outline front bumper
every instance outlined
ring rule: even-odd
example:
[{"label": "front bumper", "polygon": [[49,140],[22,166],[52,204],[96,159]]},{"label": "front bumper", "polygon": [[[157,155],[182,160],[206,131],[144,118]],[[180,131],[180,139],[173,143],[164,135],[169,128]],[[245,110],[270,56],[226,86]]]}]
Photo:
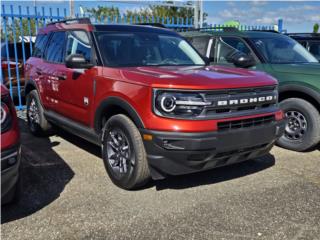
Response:
[{"label": "front bumper", "polygon": [[7,196],[15,186],[18,181],[19,175],[20,164],[21,152],[21,148],[20,144],[8,149],[1,151],[1,194],[2,204],[6,203],[6,200]]},{"label": "front bumper", "polygon": [[148,160],[151,173],[153,179],[162,179],[169,175],[178,175],[191,173],[231,164],[255,158],[267,154],[273,146],[275,142],[283,133],[285,125],[285,120],[275,121],[267,125],[257,126],[249,128],[227,130],[223,131],[199,133],[164,132],[154,131],[143,129],[140,130],[142,135],[152,135],[152,140],[144,140]]}]

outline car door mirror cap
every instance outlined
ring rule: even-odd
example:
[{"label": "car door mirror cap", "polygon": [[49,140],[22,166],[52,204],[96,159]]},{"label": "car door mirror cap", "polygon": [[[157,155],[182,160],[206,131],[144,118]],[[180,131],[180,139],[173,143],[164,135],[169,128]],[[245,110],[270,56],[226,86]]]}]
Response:
[{"label": "car door mirror cap", "polygon": [[254,58],[250,55],[248,55],[239,51],[236,52],[232,54],[232,55],[228,57],[228,61],[232,63],[237,67],[244,68],[248,68],[252,67],[256,65],[256,62]]},{"label": "car door mirror cap", "polygon": [[86,61],[85,57],[81,54],[72,54],[68,56],[67,56],[65,60],[65,63],[66,67],[74,69],[88,69],[94,66],[93,65],[93,64],[89,62]]}]

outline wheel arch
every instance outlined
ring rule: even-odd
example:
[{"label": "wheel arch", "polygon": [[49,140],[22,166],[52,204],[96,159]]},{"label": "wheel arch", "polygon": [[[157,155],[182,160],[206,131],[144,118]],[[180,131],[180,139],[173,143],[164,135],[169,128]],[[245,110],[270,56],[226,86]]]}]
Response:
[{"label": "wheel arch", "polygon": [[136,111],[132,105],[122,98],[113,96],[107,98],[100,103],[95,113],[94,120],[94,130],[99,134],[101,130],[104,125],[105,122],[111,117],[117,114],[124,114],[130,118],[135,124],[138,128],[144,128],[144,124],[138,113]]},{"label": "wheel arch", "polygon": [[37,86],[35,82],[33,80],[29,80],[26,82],[25,89],[25,96],[26,96],[33,90],[37,90]]},{"label": "wheel arch", "polygon": [[305,100],[309,102],[316,107],[316,108],[320,113],[320,92],[318,92],[309,87],[293,85],[287,85],[279,88],[279,102],[289,98],[300,98]]}]

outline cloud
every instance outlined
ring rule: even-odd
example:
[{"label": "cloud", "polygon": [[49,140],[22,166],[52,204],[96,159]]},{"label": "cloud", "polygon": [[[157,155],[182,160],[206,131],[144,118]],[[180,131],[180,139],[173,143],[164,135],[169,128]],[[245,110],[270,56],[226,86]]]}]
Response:
[{"label": "cloud", "polygon": [[267,3],[267,1],[259,0],[254,0],[250,2],[252,3],[251,4],[255,6],[260,6],[268,4]]},{"label": "cloud", "polygon": [[[270,25],[277,24],[278,19],[282,18],[285,24],[296,23],[307,23],[316,22],[320,21],[320,5],[301,4],[293,3],[286,7],[276,8],[272,8],[272,10],[265,10],[270,9],[265,6],[261,7],[263,3],[263,5],[269,4],[264,1],[254,1],[247,7],[243,9],[244,3],[240,3],[232,6],[219,12],[216,18],[221,20],[217,23],[222,23],[229,20],[239,20],[242,24],[253,25],[257,24],[262,25]],[[212,23],[209,19],[208,17],[208,23]]]}]

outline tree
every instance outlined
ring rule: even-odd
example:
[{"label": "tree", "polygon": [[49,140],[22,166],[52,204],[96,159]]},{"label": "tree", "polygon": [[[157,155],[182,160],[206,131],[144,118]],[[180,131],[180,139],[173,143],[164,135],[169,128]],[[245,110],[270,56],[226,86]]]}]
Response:
[{"label": "tree", "polygon": [[313,33],[318,33],[319,31],[319,25],[317,22],[315,25],[314,23],[313,29]]},{"label": "tree", "polygon": [[[5,38],[5,37],[7,33],[7,37],[9,42],[13,42],[14,36],[14,32],[15,34],[17,43],[19,41],[19,37],[22,36],[22,32],[24,36],[25,37],[36,36],[36,31],[37,25],[39,28],[43,27],[43,20],[38,19],[38,25],[35,19],[30,19],[30,32],[29,29],[29,22],[27,18],[22,19],[22,30],[21,27],[21,20],[16,18],[15,18],[13,23],[12,25],[12,21],[9,22],[7,18],[6,23],[6,33],[4,31],[4,27],[1,28],[1,35],[2,43]],[[3,23],[4,25],[4,20]]]},{"label": "tree", "polygon": [[[165,18],[169,17],[169,23],[172,23],[172,17],[177,18],[182,18],[184,19],[189,18],[189,19],[194,17],[194,10],[191,8],[184,7],[164,6],[156,6],[150,5],[146,8],[141,8],[138,10],[133,10],[135,11],[128,10],[127,9],[126,14],[129,18],[131,17],[142,16],[145,20],[148,16],[149,18],[153,16],[156,17]],[[209,14],[205,13],[203,14],[204,20],[205,20],[208,15]]]},{"label": "tree", "polygon": [[[133,20],[137,17],[143,17],[145,20],[152,17],[169,18],[169,23],[172,23],[172,17],[177,18],[177,17],[186,19],[187,18],[193,18],[194,14],[194,9],[185,7],[163,6],[159,6],[149,5],[148,7],[137,9],[139,10],[128,10],[124,13],[127,17],[127,22],[129,22],[131,17]],[[97,6],[99,7],[88,9],[87,7],[86,11],[92,16],[101,21],[103,17],[109,17],[119,16],[120,14],[119,8],[114,7]],[[204,21],[208,14],[204,13]],[[171,1],[166,1],[169,3]]]},{"label": "tree", "polygon": [[90,15],[95,18],[99,20],[100,22],[104,17],[113,16],[119,16],[120,14],[119,8],[117,7],[108,7],[100,6],[100,5],[96,8],[90,8],[92,9],[86,8],[86,10],[89,14]]}]

